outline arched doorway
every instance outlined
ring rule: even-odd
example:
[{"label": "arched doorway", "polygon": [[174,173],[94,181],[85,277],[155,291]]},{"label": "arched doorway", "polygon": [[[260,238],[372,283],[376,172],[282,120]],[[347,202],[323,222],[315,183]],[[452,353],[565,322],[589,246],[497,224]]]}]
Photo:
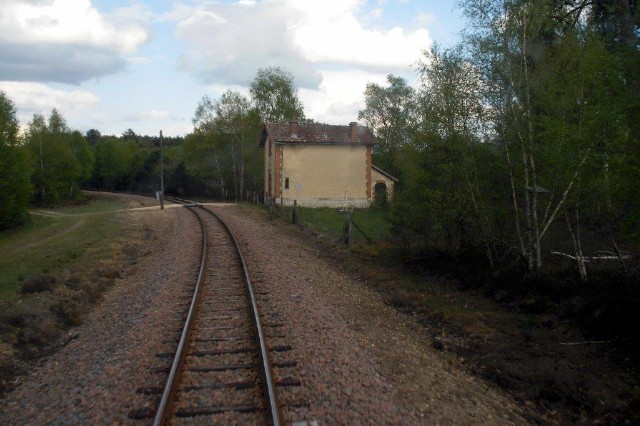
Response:
[{"label": "arched doorway", "polygon": [[374,202],[379,205],[386,205],[388,198],[387,188],[386,183],[382,182],[377,182],[374,187]]}]

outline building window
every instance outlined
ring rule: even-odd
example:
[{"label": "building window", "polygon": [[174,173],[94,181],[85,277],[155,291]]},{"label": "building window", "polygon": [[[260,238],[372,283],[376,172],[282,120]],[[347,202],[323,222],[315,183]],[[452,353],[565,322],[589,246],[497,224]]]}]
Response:
[{"label": "building window", "polygon": [[285,189],[289,189],[289,179],[287,176],[285,179]]}]

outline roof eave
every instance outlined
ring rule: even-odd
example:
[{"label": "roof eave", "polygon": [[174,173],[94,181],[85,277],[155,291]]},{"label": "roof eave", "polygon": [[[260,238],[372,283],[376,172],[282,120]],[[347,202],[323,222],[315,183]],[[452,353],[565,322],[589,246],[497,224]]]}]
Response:
[{"label": "roof eave", "polygon": [[301,144],[308,145],[329,145],[352,146],[372,146],[373,144],[369,142],[353,142],[349,141],[345,142],[321,141],[292,140],[275,140],[274,143],[277,144],[284,144],[293,145],[298,144],[303,145]]},{"label": "roof eave", "polygon": [[375,170],[387,177],[395,182],[399,182],[399,179],[396,178],[378,167],[373,164],[371,164],[371,167]]}]

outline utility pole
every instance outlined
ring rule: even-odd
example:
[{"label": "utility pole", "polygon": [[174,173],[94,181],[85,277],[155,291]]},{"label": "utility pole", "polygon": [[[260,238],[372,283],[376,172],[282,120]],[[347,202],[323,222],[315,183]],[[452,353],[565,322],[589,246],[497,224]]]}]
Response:
[{"label": "utility pole", "polygon": [[165,209],[164,208],[164,175],[163,171],[164,167],[163,166],[164,162],[163,157],[163,139],[162,130],[160,130],[160,200],[161,210]]}]

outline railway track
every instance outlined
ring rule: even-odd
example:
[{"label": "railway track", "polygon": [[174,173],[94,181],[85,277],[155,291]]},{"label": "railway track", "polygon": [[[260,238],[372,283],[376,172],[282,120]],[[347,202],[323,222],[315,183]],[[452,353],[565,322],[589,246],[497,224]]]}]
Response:
[{"label": "railway track", "polygon": [[[212,211],[186,200],[167,198],[173,202],[183,204],[195,214],[202,230],[202,249],[200,269],[187,314],[182,315],[185,324],[177,337],[169,342],[177,345],[177,350],[155,355],[161,359],[172,359],[170,368],[160,367],[157,372],[166,374],[166,381],[160,393],[160,387],[139,389],[155,402],[160,397],[154,413],[150,408],[153,404],[131,411],[129,417],[133,419],[153,419],[153,425],[186,423],[263,424],[281,425],[281,416],[264,330],[271,331],[281,324],[262,324],[258,311],[256,296],[240,247],[226,224]],[[270,348],[278,352],[290,348]]]}]

